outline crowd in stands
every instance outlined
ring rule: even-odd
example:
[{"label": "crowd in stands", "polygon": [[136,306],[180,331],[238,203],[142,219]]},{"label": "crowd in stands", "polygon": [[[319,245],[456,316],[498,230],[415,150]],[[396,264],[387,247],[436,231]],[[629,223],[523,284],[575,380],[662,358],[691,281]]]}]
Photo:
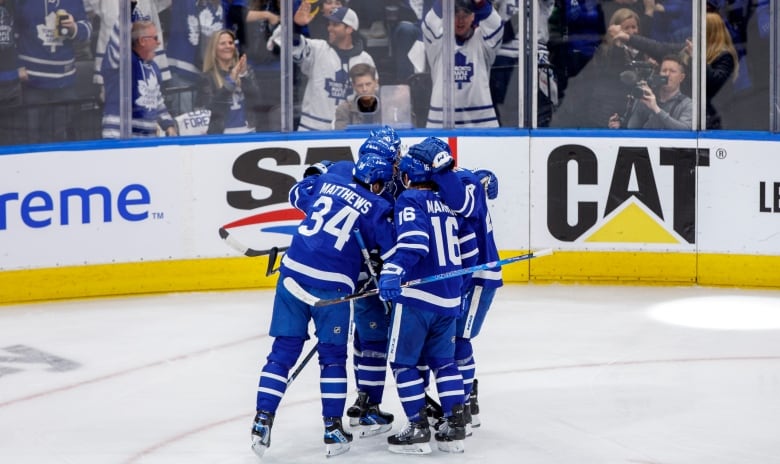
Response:
[{"label": "crowd in stands", "polygon": [[[383,122],[382,88],[404,85],[409,96],[396,127],[474,127],[525,126],[579,128],[637,127],[680,128],[678,123],[637,122],[647,110],[670,115],[668,99],[694,101],[691,66],[696,46],[705,55],[706,68],[700,71],[707,113],[699,116],[704,128],[770,130],[770,0],[708,0],[705,31],[693,38],[693,0],[449,0],[446,10],[441,0],[294,0],[292,113],[294,130],[333,130]],[[127,131],[134,137],[279,131],[282,127],[282,68],[281,3],[277,0],[0,0],[0,102],[5,110],[0,115],[0,145],[117,138]],[[525,71],[518,68],[523,35],[523,15],[524,10],[537,12],[532,21],[537,37],[536,115],[533,122],[517,82]],[[122,127],[120,104],[122,75],[131,78],[133,120]],[[441,56],[445,10],[454,12],[455,56]],[[131,19],[130,44],[122,44],[118,21],[125,6]],[[444,108],[444,72],[454,77],[452,108]],[[686,113],[671,118],[692,130],[692,119]],[[356,89],[356,80],[367,80],[364,91]],[[129,49],[133,59],[122,59]]]}]

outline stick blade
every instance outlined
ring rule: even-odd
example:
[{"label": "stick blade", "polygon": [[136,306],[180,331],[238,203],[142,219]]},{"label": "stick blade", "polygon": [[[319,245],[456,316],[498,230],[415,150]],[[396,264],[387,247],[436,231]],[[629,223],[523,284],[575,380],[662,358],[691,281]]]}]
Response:
[{"label": "stick blade", "polygon": [[551,248],[548,248],[540,250],[533,252],[533,256],[536,257],[546,256],[554,254],[553,253],[553,249]]}]

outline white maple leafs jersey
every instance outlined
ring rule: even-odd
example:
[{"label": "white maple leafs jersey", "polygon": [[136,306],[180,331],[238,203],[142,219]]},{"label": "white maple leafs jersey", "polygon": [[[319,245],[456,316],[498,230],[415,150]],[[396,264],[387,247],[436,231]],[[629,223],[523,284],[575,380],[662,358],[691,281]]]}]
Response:
[{"label": "white maple leafs jersey", "polygon": [[352,50],[337,50],[324,40],[301,37],[298,45],[293,47],[293,61],[299,65],[301,70],[308,78],[302,102],[301,116],[298,131],[321,130],[330,130],[335,116],[336,107],[350,96],[353,92],[348,72],[351,67],[358,63],[365,63],[375,67],[374,59],[363,50],[360,43],[355,43]]},{"label": "white maple leafs jersey", "polygon": [[[485,2],[484,12],[490,11],[486,18],[481,19],[471,38],[462,43],[456,43],[454,61],[455,73],[454,77],[456,85],[453,92],[454,116],[456,127],[499,127],[490,92],[489,83],[490,70],[503,37],[503,25],[500,15],[491,7],[489,2]],[[422,26],[426,55],[430,66],[433,85],[427,127],[442,127],[443,117],[442,53],[444,32],[442,18],[436,8],[432,8],[426,15]],[[479,19],[482,10],[475,15]]]}]

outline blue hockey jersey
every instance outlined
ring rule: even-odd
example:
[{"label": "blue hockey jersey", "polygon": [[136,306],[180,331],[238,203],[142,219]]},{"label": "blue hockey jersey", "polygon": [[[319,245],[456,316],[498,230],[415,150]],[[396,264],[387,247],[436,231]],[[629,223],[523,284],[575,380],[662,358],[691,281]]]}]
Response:
[{"label": "blue hockey jersey", "polygon": [[[462,264],[460,249],[460,232],[459,219],[450,208],[445,205],[436,191],[411,188],[402,192],[396,200],[395,209],[395,221],[397,239],[393,253],[384,259],[383,273],[386,269],[398,268],[403,269],[403,281],[459,270]],[[402,295],[393,302],[441,313],[445,315],[458,316],[461,306],[461,295],[463,280],[457,277],[430,282],[402,289]]]},{"label": "blue hockey jersey", "polygon": [[311,194],[301,195],[295,206],[307,213],[306,217],[298,227],[290,247],[284,255],[280,272],[282,277],[290,276],[297,281],[317,288],[344,291],[345,295],[355,291],[363,262],[361,251],[353,235],[353,229],[359,229],[369,249],[377,248],[383,252],[390,251],[395,243],[392,222],[392,206],[381,197],[339,175],[327,173],[316,177]]},{"label": "blue hockey jersey", "polygon": [[[464,258],[471,256],[476,245],[477,253],[473,260],[464,265],[485,264],[499,259],[498,251],[494,238],[492,221],[487,203],[487,195],[478,177],[469,170],[462,168],[457,168],[450,171],[445,171],[433,174],[433,179],[439,187],[439,192],[444,202],[454,210],[458,215],[462,216],[467,228],[473,232],[476,244],[463,245]],[[476,271],[472,276],[472,283],[487,288],[497,288],[503,285],[501,269]]]}]

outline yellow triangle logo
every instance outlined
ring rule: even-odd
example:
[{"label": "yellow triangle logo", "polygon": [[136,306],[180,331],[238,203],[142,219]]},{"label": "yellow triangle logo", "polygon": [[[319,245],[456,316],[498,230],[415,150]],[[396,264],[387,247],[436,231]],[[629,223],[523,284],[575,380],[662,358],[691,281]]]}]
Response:
[{"label": "yellow triangle logo", "polygon": [[612,218],[585,240],[585,242],[622,242],[671,243],[676,244],[681,243],[674,235],[670,233],[635,202],[630,202],[623,210],[616,214]]}]

